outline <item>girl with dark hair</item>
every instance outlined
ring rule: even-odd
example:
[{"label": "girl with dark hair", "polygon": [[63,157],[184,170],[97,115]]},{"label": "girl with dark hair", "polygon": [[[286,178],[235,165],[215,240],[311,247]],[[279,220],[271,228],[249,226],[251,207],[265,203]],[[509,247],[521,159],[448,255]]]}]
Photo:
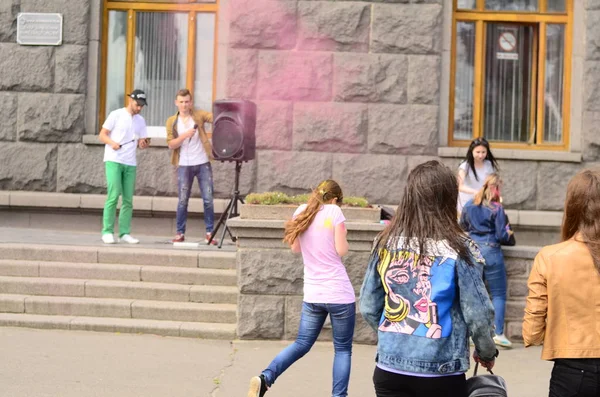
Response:
[{"label": "girl with dark hair", "polygon": [[496,345],[508,348],[512,347],[512,343],[504,334],[504,324],[507,293],[507,275],[501,245],[514,245],[513,233],[500,200],[500,190],[503,183],[497,174],[492,174],[486,178],[483,186],[473,199],[466,203],[461,214],[460,225],[478,245],[485,260],[484,271],[484,278],[487,282],[491,294],[495,317],[495,330],[494,341]]},{"label": "girl with dark hair", "polygon": [[314,190],[307,203],[300,206],[296,211],[292,220],[285,224],[284,242],[290,245],[293,252],[302,254],[304,265],[304,296],[299,329],[296,341],[278,354],[261,375],[251,378],[248,397],[262,397],[281,374],[291,365],[310,351],[320,332],[327,317],[330,316],[333,334],[334,352],[332,397],[347,397],[351,365],[352,344],[355,322],[355,293],[341,259],[348,251],[347,232],[345,226],[345,218],[340,208],[343,198],[341,187],[334,180],[325,180]]},{"label": "girl with dark hair", "polygon": [[600,198],[600,170],[584,170],[574,176],[568,184],[562,226],[562,243],[543,247],[536,256],[528,281],[529,293],[526,304],[523,331],[525,346],[543,345],[542,359],[554,361],[549,388],[549,396],[595,397],[600,395]]},{"label": "girl with dark hair", "polygon": [[477,138],[471,142],[467,152],[466,159],[460,164],[458,174],[459,191],[458,210],[459,214],[462,210],[462,208],[481,188],[485,180],[489,175],[498,171],[498,167],[497,162],[490,149],[488,141],[484,138]]},{"label": "girl with dark hair", "polygon": [[375,241],[360,295],[360,310],[367,323],[378,332],[377,361],[373,379],[377,397],[415,397],[419,396],[466,397],[466,382],[465,373],[469,367],[469,334],[475,343],[474,359],[490,370],[493,366],[497,352],[492,337],[493,308],[482,280],[483,259],[476,246],[461,229],[456,221],[458,188],[456,177],[451,170],[437,161],[430,161],[418,166],[410,172],[401,202],[392,221]]}]

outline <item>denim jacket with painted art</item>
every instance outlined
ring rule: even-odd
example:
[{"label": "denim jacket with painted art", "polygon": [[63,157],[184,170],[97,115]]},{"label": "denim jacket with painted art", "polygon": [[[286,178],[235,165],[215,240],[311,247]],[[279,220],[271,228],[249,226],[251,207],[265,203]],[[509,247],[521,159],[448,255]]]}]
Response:
[{"label": "denim jacket with painted art", "polygon": [[425,257],[419,259],[419,248],[416,240],[397,237],[388,241],[386,248],[372,251],[360,296],[360,312],[370,326],[378,332],[377,362],[383,366],[405,372],[440,375],[467,371],[470,365],[468,336],[471,335],[481,358],[490,361],[495,355],[496,349],[492,338],[494,311],[482,279],[484,261],[477,247],[469,238],[467,241],[473,264],[469,264],[443,241],[427,241],[424,248]]}]

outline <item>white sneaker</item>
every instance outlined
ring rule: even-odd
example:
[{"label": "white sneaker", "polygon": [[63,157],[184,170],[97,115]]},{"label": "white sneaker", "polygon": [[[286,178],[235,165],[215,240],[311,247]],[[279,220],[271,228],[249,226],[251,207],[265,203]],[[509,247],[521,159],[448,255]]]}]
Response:
[{"label": "white sneaker", "polygon": [[125,242],[131,244],[138,244],[139,242],[139,240],[134,238],[130,235],[128,234],[124,234],[126,235],[121,236],[120,240],[121,242]]},{"label": "white sneaker", "polygon": [[102,240],[104,244],[114,244],[115,242],[115,240],[113,234],[107,233],[102,235]]},{"label": "white sneaker", "polygon": [[499,346],[507,348],[511,348],[512,346],[512,342],[506,338],[507,337],[503,334],[499,335],[494,335],[494,337],[493,338],[496,345]]}]

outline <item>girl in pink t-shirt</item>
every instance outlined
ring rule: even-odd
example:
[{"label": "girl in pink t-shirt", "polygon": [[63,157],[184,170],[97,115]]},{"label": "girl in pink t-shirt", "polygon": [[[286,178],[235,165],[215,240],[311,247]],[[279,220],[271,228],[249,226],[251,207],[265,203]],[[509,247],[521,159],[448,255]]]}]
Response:
[{"label": "girl in pink t-shirt", "polygon": [[340,186],[334,180],[325,180],[314,190],[307,203],[300,206],[296,211],[292,220],[286,223],[284,239],[295,253],[302,253],[304,265],[304,298],[298,334],[295,342],[280,352],[265,370],[260,375],[251,379],[248,397],[262,397],[280,375],[291,365],[310,351],[319,334],[328,315],[331,321],[335,354],[334,359],[332,397],[347,397],[351,365],[352,341],[355,323],[355,293],[341,259],[348,251],[347,232],[345,225],[345,218],[339,206],[342,202],[343,196]]}]

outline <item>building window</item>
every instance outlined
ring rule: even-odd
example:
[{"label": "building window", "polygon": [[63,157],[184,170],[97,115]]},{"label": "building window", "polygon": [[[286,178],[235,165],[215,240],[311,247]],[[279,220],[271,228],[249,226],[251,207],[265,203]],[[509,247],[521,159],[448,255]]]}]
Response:
[{"label": "building window", "polygon": [[104,120],[108,112],[126,105],[126,94],[137,88],[145,90],[148,98],[148,108],[143,111],[148,127],[149,135],[155,137],[166,137],[165,122],[168,117],[175,113],[174,96],[179,88],[189,88],[193,94],[195,107],[210,110],[214,99],[216,75],[216,27],[218,4],[214,0],[196,1],[164,0],[160,3],[149,0],[144,1],[122,0],[123,1],[105,1],[102,49],[100,120]]},{"label": "building window", "polygon": [[495,147],[521,149],[569,150],[569,96],[573,0],[454,0],[453,17],[452,65],[450,95],[449,143],[453,146],[466,146],[473,138],[484,137],[493,142]]}]

